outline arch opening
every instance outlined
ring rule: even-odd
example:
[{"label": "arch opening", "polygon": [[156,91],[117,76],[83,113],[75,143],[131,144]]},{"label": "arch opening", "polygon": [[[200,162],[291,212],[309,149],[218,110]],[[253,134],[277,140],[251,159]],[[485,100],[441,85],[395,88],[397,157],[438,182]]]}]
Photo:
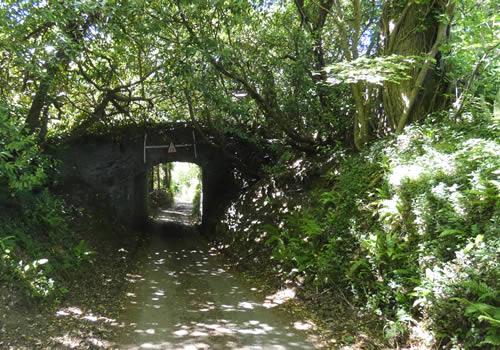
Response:
[{"label": "arch opening", "polygon": [[191,226],[201,224],[203,217],[203,176],[202,169],[199,165],[189,162],[183,162],[169,161],[151,166],[147,174],[147,206],[148,216],[151,221],[162,223],[168,222]]}]

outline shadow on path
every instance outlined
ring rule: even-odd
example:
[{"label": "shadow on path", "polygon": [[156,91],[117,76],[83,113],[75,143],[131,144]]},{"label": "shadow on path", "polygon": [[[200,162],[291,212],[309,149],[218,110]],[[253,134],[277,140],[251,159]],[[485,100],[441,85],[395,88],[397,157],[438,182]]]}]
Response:
[{"label": "shadow on path", "polygon": [[287,314],[274,308],[278,303],[264,297],[260,288],[256,286],[252,286],[242,278],[228,271],[228,266],[223,265],[215,250],[210,248],[207,242],[194,228],[181,224],[173,224],[171,219],[185,214],[187,207],[175,208],[168,220],[157,221],[151,228],[151,239],[142,249],[137,262],[136,274],[127,275],[128,287],[122,313],[118,320],[124,327],[114,342],[119,349],[310,349],[314,348],[306,339],[303,322],[293,322]]}]

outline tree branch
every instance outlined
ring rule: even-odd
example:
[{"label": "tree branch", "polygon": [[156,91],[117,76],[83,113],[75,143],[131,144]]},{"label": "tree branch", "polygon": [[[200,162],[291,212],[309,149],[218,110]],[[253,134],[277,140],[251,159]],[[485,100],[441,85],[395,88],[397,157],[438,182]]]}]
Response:
[{"label": "tree branch", "polygon": [[[491,52],[495,50],[500,44],[500,41],[498,43],[488,48],[481,58],[476,64],[470,76],[464,89],[459,97],[453,104],[454,109],[453,114],[453,118],[457,118],[460,117],[466,102],[469,95],[469,91],[471,88],[472,84],[475,79],[479,74],[481,68]],[[500,54],[496,54],[492,60],[494,61]]]}]

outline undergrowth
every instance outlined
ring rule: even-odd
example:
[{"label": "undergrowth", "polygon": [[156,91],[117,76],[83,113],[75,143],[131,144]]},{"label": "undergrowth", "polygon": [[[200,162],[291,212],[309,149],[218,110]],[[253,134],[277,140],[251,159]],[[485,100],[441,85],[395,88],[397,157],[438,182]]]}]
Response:
[{"label": "undergrowth", "polygon": [[34,137],[26,135],[18,124],[9,115],[8,110],[0,108],[0,283],[9,283],[23,291],[29,296],[39,300],[53,300],[63,295],[68,288],[63,281],[82,264],[90,261],[92,254],[86,241],[79,239],[72,230],[69,223],[73,213],[63,201],[50,193],[47,188],[49,179],[48,173],[55,164],[41,152]]},{"label": "undergrowth", "polygon": [[[266,179],[258,183],[229,208],[224,224],[219,228],[225,245],[241,253],[240,261],[265,264],[265,255],[276,261],[272,268],[285,280],[292,278],[307,289],[340,291],[359,309],[383,319],[385,325],[382,330],[386,343],[391,346],[415,342],[427,347],[491,348],[500,345],[499,253],[500,241],[498,233],[500,146],[496,138],[499,126],[486,107],[463,115],[462,120],[430,120],[424,125],[408,127],[400,136],[380,140],[360,154],[348,155],[337,150],[327,150],[323,159],[310,163],[296,156],[285,155],[283,162],[272,169]],[[314,178],[307,174],[320,167],[322,176]]]}]

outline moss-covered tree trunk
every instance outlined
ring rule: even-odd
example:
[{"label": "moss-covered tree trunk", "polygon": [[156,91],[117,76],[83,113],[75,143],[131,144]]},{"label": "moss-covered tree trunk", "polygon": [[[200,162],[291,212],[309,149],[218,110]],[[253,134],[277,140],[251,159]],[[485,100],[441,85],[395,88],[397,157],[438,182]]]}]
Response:
[{"label": "moss-covered tree trunk", "polygon": [[441,67],[439,48],[446,41],[448,34],[448,27],[453,11],[453,0],[440,0],[416,2],[409,0],[407,1],[391,1],[386,4],[383,11],[381,33],[383,33],[382,54],[386,56],[394,54],[408,56],[419,56],[424,57],[424,64],[415,68],[412,73],[412,78],[399,84],[385,82],[383,92],[383,104],[385,112],[393,129],[397,132],[401,132],[408,123],[424,118],[429,113],[439,109],[443,102],[442,94],[444,87],[443,71]]}]

